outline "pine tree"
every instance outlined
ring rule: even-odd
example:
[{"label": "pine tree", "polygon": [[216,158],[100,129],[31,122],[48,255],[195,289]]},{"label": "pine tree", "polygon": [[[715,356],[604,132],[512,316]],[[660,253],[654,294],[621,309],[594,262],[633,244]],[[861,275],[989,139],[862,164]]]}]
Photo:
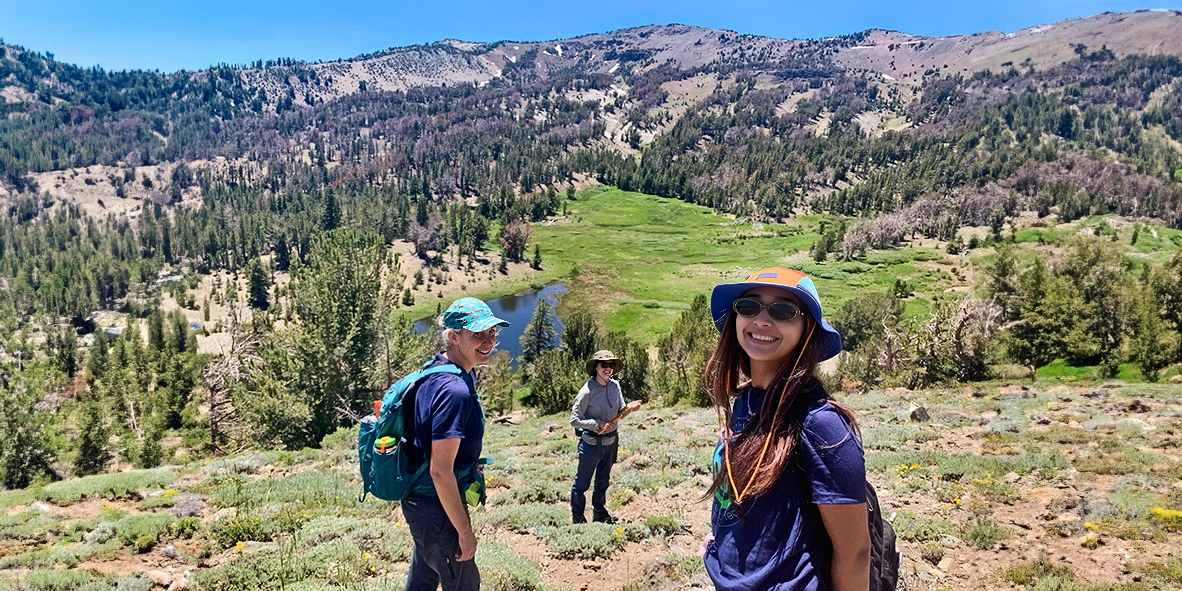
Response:
[{"label": "pine tree", "polygon": [[583,312],[576,312],[569,317],[564,324],[562,339],[562,344],[565,349],[570,352],[573,358],[577,360],[587,360],[597,350],[598,334],[598,328],[590,314]]},{"label": "pine tree", "polygon": [[135,461],[136,466],[140,468],[154,468],[159,466],[163,458],[163,449],[161,440],[163,436],[163,429],[158,425],[153,422],[144,430],[143,437],[136,454]]},{"label": "pine tree", "polygon": [[670,332],[658,340],[658,364],[654,389],[663,393],[666,403],[671,404],[684,400],[698,406],[706,406],[709,402],[704,378],[705,366],[717,343],[718,336],[711,320],[708,301],[705,295],[699,294],[693,301],[689,310],[683,312]]},{"label": "pine tree", "polygon": [[289,270],[291,262],[290,253],[290,247],[287,242],[286,235],[280,234],[275,245],[274,250],[275,255],[274,260],[275,269],[281,272],[285,272]]},{"label": "pine tree", "polygon": [[80,410],[80,433],[77,442],[77,451],[74,461],[75,471],[80,475],[91,475],[103,472],[112,458],[109,427],[106,423],[100,401],[90,401],[83,404]]},{"label": "pine tree", "polygon": [[153,310],[148,319],[148,344],[149,348],[154,354],[158,355],[165,349],[164,322],[164,315],[158,307]]},{"label": "pine tree", "polygon": [[288,335],[287,355],[301,366],[293,381],[277,386],[292,389],[306,401],[311,413],[307,424],[293,426],[307,433],[306,445],[317,445],[321,439],[342,424],[341,416],[364,409],[370,404],[372,379],[377,369],[379,346],[388,307],[381,280],[385,255],[384,246],[376,235],[342,228],[317,237],[308,265],[299,268],[290,287],[292,307],[303,322],[293,335]]},{"label": "pine tree", "polygon": [[530,398],[540,414],[550,414],[558,412],[570,412],[571,403],[579,389],[587,379],[582,361],[572,358],[567,351],[560,349],[552,349],[541,352],[534,363],[533,376],[530,383],[531,391]]},{"label": "pine tree", "polygon": [[534,313],[520,339],[523,360],[527,363],[534,361],[543,351],[554,349],[558,335],[556,325],[554,320],[552,307],[546,299],[542,298],[538,300]]},{"label": "pine tree", "polygon": [[55,360],[57,366],[67,377],[72,378],[75,376],[78,370],[78,342],[76,334],[72,327],[68,326],[62,329],[56,341]]},{"label": "pine tree", "polygon": [[1008,332],[1007,345],[1011,357],[1030,371],[1032,380],[1038,368],[1062,356],[1065,348],[1064,339],[1067,326],[1062,314],[1070,313],[1071,299],[1066,287],[1049,274],[1042,259],[1035,259],[1033,266],[1020,276],[1018,293],[1022,296],[1014,302],[1016,321]]},{"label": "pine tree", "polygon": [[484,406],[492,414],[504,414],[512,410],[514,405],[514,388],[517,384],[517,373],[512,368],[510,354],[502,349],[492,356],[488,365],[482,369],[479,378],[479,383]]},{"label": "pine tree", "polygon": [[251,262],[248,275],[248,305],[252,308],[260,310],[267,310],[270,305],[270,296],[269,292],[270,284],[270,279],[260,259],[256,258]]},{"label": "pine tree", "polygon": [[541,270],[542,266],[542,259],[540,251],[540,247],[535,242],[535,246],[531,266],[536,270]]},{"label": "pine tree", "polygon": [[53,458],[50,452],[50,443],[46,428],[45,413],[34,410],[42,394],[39,381],[29,378],[35,371],[27,371],[14,377],[15,382],[4,388],[0,388],[0,430],[4,435],[0,440],[0,485],[7,489],[25,488],[41,475],[50,472]]},{"label": "pine tree", "polygon": [[104,330],[100,329],[94,333],[94,339],[93,343],[89,348],[89,354],[87,362],[87,382],[93,386],[97,381],[101,379],[107,370],[109,363],[109,352],[108,337]]},{"label": "pine tree", "polygon": [[652,384],[651,362],[646,348],[631,339],[623,332],[611,332],[604,340],[603,347],[612,351],[621,359],[622,365],[621,369],[615,377],[621,384],[626,399],[649,401]]},{"label": "pine tree", "polygon": [[322,230],[329,231],[335,229],[340,226],[341,211],[334,191],[326,190],[325,204],[322,225]]},{"label": "pine tree", "polygon": [[1141,293],[1137,299],[1137,303],[1130,346],[1131,360],[1137,365],[1145,379],[1153,383],[1158,380],[1160,370],[1168,365],[1177,357],[1178,347],[1177,333],[1168,330],[1167,322],[1158,314],[1159,305],[1155,296],[1151,291]]},{"label": "pine tree", "polygon": [[986,267],[987,278],[986,285],[987,292],[995,297],[1003,312],[1003,317],[1009,320],[1014,320],[1014,312],[1012,302],[1018,294],[1018,266],[1015,246],[1008,243],[1000,243],[997,247],[995,259],[992,264]]}]

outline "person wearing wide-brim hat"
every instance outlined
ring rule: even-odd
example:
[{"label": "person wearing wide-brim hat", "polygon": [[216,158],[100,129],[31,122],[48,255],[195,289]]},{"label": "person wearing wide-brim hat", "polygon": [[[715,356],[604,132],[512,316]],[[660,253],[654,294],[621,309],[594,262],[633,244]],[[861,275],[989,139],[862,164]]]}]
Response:
[{"label": "person wearing wide-brim hat", "polygon": [[608,350],[601,350],[594,353],[587,362],[586,369],[590,378],[578,392],[573,405],[570,422],[579,436],[577,473],[571,490],[572,522],[585,523],[586,492],[594,479],[594,488],[592,496],[593,521],[614,523],[615,519],[606,508],[606,491],[610,482],[610,473],[618,454],[618,436],[617,427],[619,419],[640,407],[640,400],[625,404],[620,383],[612,377],[622,367],[621,360]]},{"label": "person wearing wide-brim hat", "polygon": [[823,319],[820,298],[812,280],[802,272],[785,268],[767,268],[742,281],[715,286],[711,299],[711,316],[720,334],[717,348],[709,362],[706,383],[713,406],[719,412],[722,434],[713,459],[711,534],[703,551],[706,570],[718,591],[758,591],[810,589],[867,589],[870,575],[870,541],[864,455],[852,413],[831,398],[815,375],[817,363],[836,356],[841,350],[841,335]]}]

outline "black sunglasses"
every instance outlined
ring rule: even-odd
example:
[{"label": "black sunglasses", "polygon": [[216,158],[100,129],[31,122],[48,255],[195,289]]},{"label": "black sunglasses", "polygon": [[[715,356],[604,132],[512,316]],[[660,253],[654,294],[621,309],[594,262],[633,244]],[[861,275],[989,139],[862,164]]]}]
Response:
[{"label": "black sunglasses", "polygon": [[741,298],[734,301],[732,307],[735,312],[746,317],[756,317],[762,309],[766,308],[771,318],[777,321],[786,322],[793,320],[802,313],[801,308],[792,302],[775,302],[768,304],[764,304],[758,300],[749,298]]}]

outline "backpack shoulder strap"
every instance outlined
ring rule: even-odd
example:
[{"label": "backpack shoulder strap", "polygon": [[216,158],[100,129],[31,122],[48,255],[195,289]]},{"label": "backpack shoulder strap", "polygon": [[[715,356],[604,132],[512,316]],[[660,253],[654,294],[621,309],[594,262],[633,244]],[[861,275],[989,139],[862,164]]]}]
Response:
[{"label": "backpack shoulder strap", "polygon": [[475,385],[469,372],[465,372],[463,369],[451,362],[436,363],[433,359],[425,363],[419,371],[419,375],[415,380],[416,384],[426,377],[439,373],[445,373],[455,375],[459,375],[472,392],[475,393]]}]

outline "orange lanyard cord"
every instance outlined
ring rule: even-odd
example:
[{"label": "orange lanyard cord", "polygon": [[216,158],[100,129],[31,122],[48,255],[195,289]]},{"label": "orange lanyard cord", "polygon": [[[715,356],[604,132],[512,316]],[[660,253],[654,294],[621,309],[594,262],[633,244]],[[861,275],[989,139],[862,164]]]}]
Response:
[{"label": "orange lanyard cord", "polygon": [[[773,421],[758,458],[756,467],[745,486],[735,498],[735,502],[741,504],[743,498],[752,485],[758,474],[762,469],[764,460],[772,438],[775,432],[776,421]],[[724,454],[727,472],[728,481],[732,492],[739,490],[735,485],[729,452],[729,441],[731,437],[730,424],[725,424],[724,429]],[[811,327],[804,344],[801,348],[792,370],[788,377],[789,381],[794,374],[804,351],[808,344],[815,328],[815,324]],[[748,407],[748,417],[752,410]]]}]

